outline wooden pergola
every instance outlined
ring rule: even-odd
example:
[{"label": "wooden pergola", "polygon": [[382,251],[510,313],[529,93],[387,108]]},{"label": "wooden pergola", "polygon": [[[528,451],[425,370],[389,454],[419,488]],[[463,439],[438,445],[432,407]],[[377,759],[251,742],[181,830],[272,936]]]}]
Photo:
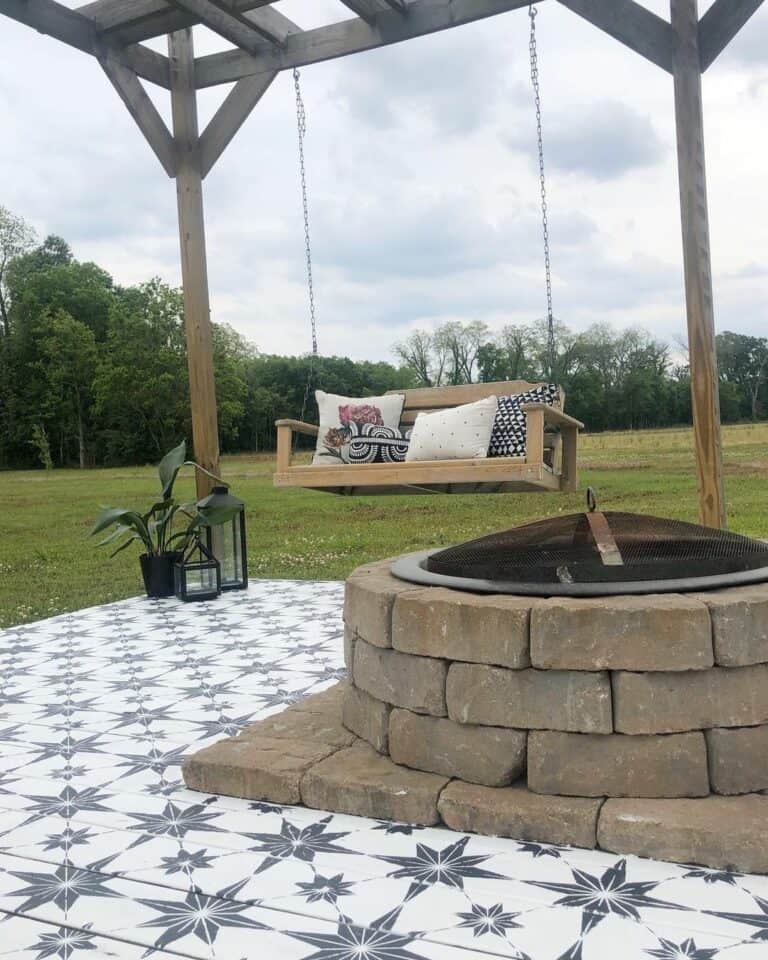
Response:
[{"label": "wooden pergola", "polygon": [[[716,0],[700,20],[697,0],[670,0],[669,22],[633,0],[340,0],[354,15],[348,20],[305,31],[281,13],[278,0],[95,0],[72,10],[53,0],[0,0],[0,13],[97,58],[169,177],[176,180],[194,447],[197,460],[210,471],[218,474],[219,450],[204,224],[202,182],[279,72],[400,42],[529,6],[529,2],[559,3],[670,74],[673,78],[694,425],[701,521],[714,526],[725,525],[725,510],[705,164],[701,77],[761,5],[763,0]],[[230,82],[236,83],[203,132],[198,129],[197,90]],[[194,58],[192,27],[203,24],[234,45],[225,52]],[[166,125],[141,83],[147,81],[171,91],[172,131]],[[168,57],[149,49],[142,41],[168,34]],[[207,478],[199,474],[199,493],[207,491]]]}]

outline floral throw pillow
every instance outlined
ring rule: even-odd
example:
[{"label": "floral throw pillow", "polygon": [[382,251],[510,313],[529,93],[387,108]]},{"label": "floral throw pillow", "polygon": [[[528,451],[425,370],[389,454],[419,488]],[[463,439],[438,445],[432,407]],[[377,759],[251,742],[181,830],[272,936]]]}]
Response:
[{"label": "floral throw pillow", "polygon": [[339,465],[349,461],[349,446],[354,434],[363,426],[370,425],[398,429],[405,399],[404,394],[393,394],[376,397],[353,398],[330,394],[317,390],[316,395],[319,414],[319,434],[313,463],[317,465]]}]

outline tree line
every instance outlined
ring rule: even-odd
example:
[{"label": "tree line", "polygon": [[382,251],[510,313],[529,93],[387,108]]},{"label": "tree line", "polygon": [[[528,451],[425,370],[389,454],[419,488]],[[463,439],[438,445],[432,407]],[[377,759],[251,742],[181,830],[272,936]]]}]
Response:
[{"label": "tree line", "polygon": [[[51,235],[40,241],[22,219],[0,207],[0,468],[141,464],[156,461],[191,430],[181,292],[156,279],[134,286],[122,286],[96,264],[78,261],[64,239]],[[354,396],[375,395],[391,389],[509,379],[546,380],[561,383],[568,393],[568,410],[595,430],[649,427],[690,422],[690,395],[687,365],[673,359],[668,346],[637,330],[617,331],[602,325],[578,334],[558,323],[554,358],[550,358],[544,325],[508,326],[495,336],[483,323],[446,323],[431,332],[417,330],[392,348],[396,362],[357,362],[345,357],[276,356],[263,354],[228,325],[213,324],[214,361],[222,450],[229,453],[275,449],[274,419],[303,417],[316,422],[313,388]],[[768,406],[768,340],[728,333],[718,336],[723,417],[727,421],[764,417]]]},{"label": "tree line", "polygon": [[[567,410],[594,431],[653,428],[692,423],[690,373],[685,346],[679,345],[676,357],[669,345],[638,328],[617,330],[606,324],[597,324],[578,334],[562,323],[555,321],[553,351],[550,347],[548,325],[543,320],[527,325],[507,325],[496,335],[483,323],[450,321],[433,331],[417,330],[392,348],[401,365],[411,370],[418,384],[426,386],[453,385],[479,381],[519,380],[555,382],[566,390]],[[762,419],[768,415],[768,339],[726,332],[716,336],[720,381],[721,416],[724,422]]]}]

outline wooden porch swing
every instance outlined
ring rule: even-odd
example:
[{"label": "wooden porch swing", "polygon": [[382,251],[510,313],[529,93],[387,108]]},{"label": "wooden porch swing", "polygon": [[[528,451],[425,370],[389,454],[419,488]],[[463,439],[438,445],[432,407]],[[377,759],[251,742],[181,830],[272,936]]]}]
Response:
[{"label": "wooden porch swing", "polygon": [[[673,83],[692,398],[700,519],[704,525],[724,527],[725,511],[706,175],[701,78],[763,4],[765,0],[713,0],[700,18],[700,0],[669,0],[669,18],[658,16],[637,0],[339,0],[352,12],[350,18],[305,29],[281,12],[282,3],[265,0],[86,0],[76,9],[58,0],[0,0],[0,15],[49,36],[97,60],[169,177],[176,182],[193,439],[196,459],[206,469],[197,473],[198,496],[209,493],[209,474],[219,475],[219,445],[203,208],[203,182],[273,81],[284,71],[380,48],[540,4],[566,9],[662,70]],[[401,465],[394,476],[389,466],[344,467],[343,477],[329,476],[325,467],[307,468],[290,465],[290,433],[317,429],[283,422],[277,484],[360,493],[389,488],[457,491],[468,484],[474,488],[569,489],[575,484],[575,423],[561,408],[527,409],[529,446],[525,463],[497,460]],[[499,388],[498,384],[462,388],[441,388],[438,393],[408,392],[406,415],[455,404]],[[198,124],[198,90],[234,84],[203,130]],[[226,50],[195,58],[193,29],[201,24],[232,45]],[[170,94],[172,124],[168,125],[143,85],[147,81]],[[167,55],[144,42],[167,35]],[[14,43],[11,31],[1,31],[0,40]]]},{"label": "wooden porch swing", "polygon": [[[521,406],[526,422],[526,456],[412,462],[316,465],[291,465],[295,434],[317,437],[320,427],[303,422],[318,352],[304,146],[306,116],[298,69],[294,69],[299,163],[306,250],[306,271],[312,343],[309,370],[300,420],[277,420],[277,469],[273,479],[275,487],[295,487],[348,496],[414,494],[475,494],[525,492],[569,492],[577,489],[577,442],[582,423],[564,413],[565,394],[561,387],[556,404],[530,403]],[[494,396],[519,395],[544,386],[520,380],[387,391],[406,395],[400,423],[401,432],[413,427],[419,413],[431,413]],[[544,158],[536,26],[537,7],[530,3],[530,73],[535,105],[547,307],[549,371],[555,370],[555,342],[548,215]]]},{"label": "wooden porch swing", "polygon": [[[525,457],[498,457],[479,459],[406,462],[398,464],[291,465],[294,432],[317,437],[318,426],[292,420],[277,420],[277,470],[274,476],[274,486],[303,488],[343,495],[446,494],[484,494],[488,493],[572,491],[577,490],[577,436],[583,424],[562,412],[565,396],[561,389],[558,406],[536,403],[523,405],[527,432]],[[400,429],[412,427],[418,413],[435,411],[473,402],[494,395],[513,395],[527,392],[539,385],[519,380],[389,392],[406,394]]]}]

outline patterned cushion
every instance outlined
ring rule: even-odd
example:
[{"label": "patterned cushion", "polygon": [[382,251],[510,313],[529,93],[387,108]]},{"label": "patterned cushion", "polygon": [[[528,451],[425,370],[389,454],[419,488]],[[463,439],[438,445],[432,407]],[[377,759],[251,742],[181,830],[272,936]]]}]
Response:
[{"label": "patterned cushion", "polygon": [[405,461],[410,439],[411,430],[403,434],[399,429],[368,423],[359,425],[351,424],[352,434],[345,456],[345,461],[351,464],[376,463],[401,463]]},{"label": "patterned cushion", "polygon": [[558,385],[548,384],[530,391],[515,395],[499,397],[497,412],[492,431],[488,455],[490,457],[524,457],[526,453],[526,418],[520,406],[529,403],[545,403],[551,406],[559,403],[560,391]]},{"label": "patterned cushion", "polygon": [[405,394],[393,394],[375,397],[353,398],[330,394],[318,389],[316,395],[319,414],[319,432],[313,464],[334,464],[347,462],[349,443],[356,428],[368,424],[396,429],[399,425],[405,398]]}]

